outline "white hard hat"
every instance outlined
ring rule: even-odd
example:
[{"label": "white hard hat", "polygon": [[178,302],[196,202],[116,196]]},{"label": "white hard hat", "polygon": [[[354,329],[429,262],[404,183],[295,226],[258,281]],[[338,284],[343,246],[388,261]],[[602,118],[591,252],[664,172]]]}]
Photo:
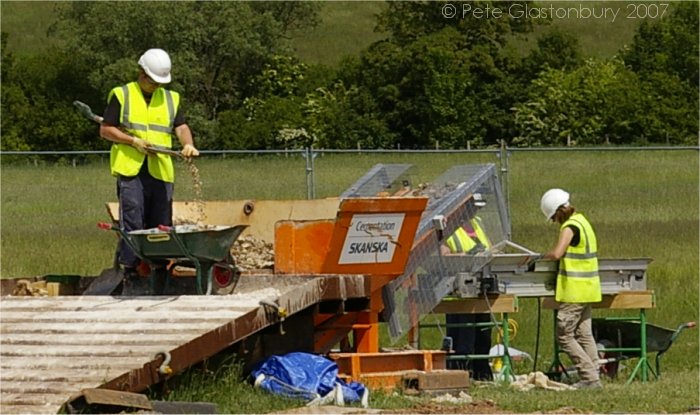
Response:
[{"label": "white hard hat", "polygon": [[559,207],[563,205],[566,206],[569,204],[569,199],[570,195],[565,191],[561,189],[555,188],[549,190],[545,192],[541,199],[541,209],[543,213],[547,219],[551,219]]},{"label": "white hard hat", "polygon": [[139,59],[138,63],[147,75],[154,81],[163,84],[168,84],[171,80],[171,61],[169,55],[164,50],[155,48],[146,51]]}]

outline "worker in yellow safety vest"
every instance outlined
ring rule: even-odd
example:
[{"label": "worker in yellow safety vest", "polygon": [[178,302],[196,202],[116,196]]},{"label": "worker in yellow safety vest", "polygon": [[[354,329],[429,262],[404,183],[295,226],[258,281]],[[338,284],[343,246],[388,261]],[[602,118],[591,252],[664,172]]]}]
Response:
[{"label": "worker in yellow safety vest", "polygon": [[[446,324],[451,325],[466,325],[461,327],[457,326],[447,327],[446,336],[452,339],[453,349],[456,355],[488,355],[491,347],[492,331],[490,327],[469,327],[465,324],[484,323],[490,321],[490,314],[446,314]],[[485,231],[481,218],[476,214],[466,225],[458,227],[456,231],[446,240],[441,249],[442,255],[476,255],[486,251],[491,248],[491,243]],[[471,359],[469,360],[448,360],[447,369],[468,370],[471,378],[478,380],[493,380],[493,375],[487,359]],[[487,204],[480,193],[475,193],[473,197],[475,206],[480,210]]]},{"label": "worker in yellow safety vest", "polygon": [[555,188],[547,191],[541,198],[541,210],[547,219],[560,224],[559,237],[553,249],[543,256],[543,259],[559,260],[559,269],[556,283],[555,300],[560,303],[557,318],[556,336],[561,350],[567,353],[575,365],[580,379],[574,386],[578,388],[601,388],[598,366],[598,357],[595,339],[592,332],[591,303],[600,302],[602,297],[598,266],[597,252],[598,248],[596,235],[589,221],[570,204],[570,194],[563,190]]},{"label": "worker in yellow safety vest", "polygon": [[484,231],[481,219],[477,215],[470,220],[469,226],[461,226],[449,237],[445,243],[450,253],[459,253],[474,254],[485,251],[491,247],[490,241]]},{"label": "worker in yellow safety vest", "polygon": [[[199,152],[194,146],[191,130],[186,122],[178,93],[164,88],[171,80],[171,61],[168,53],[161,49],[149,49],[138,60],[139,70],[137,80],[114,88],[110,91],[100,130],[100,136],[112,142],[110,157],[111,174],[117,178],[117,194],[119,201],[119,226],[125,231],[153,228],[159,225],[172,225],[172,210],[174,171],[171,155],[149,151],[149,147],[156,146],[171,148],[173,134],[177,137],[182,147],[181,154],[186,157],[198,156]],[[138,259],[128,245],[121,241],[117,260],[124,269],[126,287],[130,281],[135,281]]]}]

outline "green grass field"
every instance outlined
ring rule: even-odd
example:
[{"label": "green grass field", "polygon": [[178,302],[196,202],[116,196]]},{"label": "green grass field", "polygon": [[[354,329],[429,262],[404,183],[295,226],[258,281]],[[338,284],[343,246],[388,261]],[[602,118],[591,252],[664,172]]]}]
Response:
[{"label": "green grass field", "polygon": [[[671,328],[684,321],[698,321],[699,253],[699,178],[698,151],[545,152],[512,152],[509,161],[509,189],[514,241],[538,252],[548,249],[558,235],[556,227],[545,223],[539,210],[539,197],[548,188],[556,186],[571,190],[574,205],[589,216],[598,234],[601,257],[614,258],[653,257],[648,274],[648,287],[657,293],[657,307],[647,313],[649,323]],[[76,166],[40,166],[3,157],[1,168],[1,252],[0,275],[4,278],[57,274],[96,275],[111,264],[116,239],[113,234],[98,230],[94,224],[108,219],[103,202],[114,201],[114,180],[109,175],[106,161]],[[496,387],[470,389],[470,393],[479,399],[492,399],[502,411],[523,412],[556,411],[571,406],[582,412],[682,412],[698,404],[698,331],[685,331],[662,360],[662,381],[622,386],[633,365],[629,362],[618,380],[609,382],[595,400],[586,393],[515,392]],[[306,197],[305,160],[298,155],[201,158],[197,162],[203,184],[203,195],[206,200],[246,199],[298,199]],[[317,197],[337,196],[376,163],[412,163],[417,167],[412,183],[430,182],[453,164],[500,162],[493,153],[430,154],[405,153],[401,154],[322,154],[314,161]],[[236,367],[213,374],[199,374],[196,382],[174,389],[172,399],[196,399],[218,402],[222,412],[264,412],[297,405],[284,399],[262,399],[247,384],[239,384]],[[538,325],[535,300],[522,299],[516,318],[520,329],[511,346],[533,353]],[[545,370],[551,359],[551,314],[542,312],[538,370]],[[194,193],[185,167],[179,165],[175,199],[190,200]],[[412,406],[416,401],[376,394],[372,404],[387,408]],[[518,367],[518,373],[526,373],[532,369],[527,364]],[[229,384],[237,384],[235,397],[230,393]],[[432,333],[434,342],[440,333]]]}]

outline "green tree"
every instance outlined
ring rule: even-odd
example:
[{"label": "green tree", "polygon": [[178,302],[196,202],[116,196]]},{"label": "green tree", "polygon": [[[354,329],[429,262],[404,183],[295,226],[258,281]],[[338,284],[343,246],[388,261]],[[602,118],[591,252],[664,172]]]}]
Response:
[{"label": "green tree", "polygon": [[533,49],[529,55],[523,59],[522,67],[524,75],[530,79],[534,78],[543,68],[562,69],[570,70],[580,66],[583,62],[583,58],[578,40],[575,36],[556,27],[553,27],[537,39],[537,48]]},{"label": "green tree", "polygon": [[669,15],[662,19],[647,19],[642,22],[637,30],[631,46],[621,54],[626,64],[644,76],[660,72],[673,75],[697,89],[700,81],[699,69],[700,65],[699,60],[700,55],[698,38],[699,34],[699,17],[697,0],[686,2],[674,2],[669,10]]},{"label": "green tree", "polygon": [[354,86],[348,88],[340,81],[339,81],[328,87],[321,87],[306,95],[303,110],[304,116],[309,128],[317,138],[316,147],[327,148],[347,149],[356,148],[391,148],[395,138],[388,130],[385,124],[374,111],[365,111],[358,113],[355,108],[366,108],[374,104],[373,100],[367,93]]},{"label": "green tree", "polygon": [[2,83],[0,86],[2,105],[2,113],[0,117],[0,127],[2,130],[2,140],[0,140],[0,148],[4,151],[29,150],[30,148],[26,140],[26,130],[25,126],[30,117],[31,109],[30,104],[21,86],[17,84],[18,79],[14,77],[15,71],[14,72],[15,61],[14,56],[8,51],[7,47],[8,33],[2,32],[1,40],[2,54],[2,64],[0,67],[2,79]]},{"label": "green tree", "polygon": [[456,27],[445,27],[440,31],[422,35],[411,42],[403,45],[390,40],[378,42],[364,52],[355,67],[343,67],[340,71],[340,77],[346,85],[357,85],[361,92],[373,97],[377,104],[355,109],[359,114],[378,113],[388,129],[396,135],[394,146],[405,148],[434,148],[438,143],[441,148],[462,148],[468,145],[490,145],[509,135],[512,128],[512,116],[508,110],[515,102],[514,77],[508,72],[517,68],[507,55],[495,52],[490,44],[479,44],[464,48],[463,35]]},{"label": "green tree", "polygon": [[[379,112],[379,119],[395,137],[394,145],[404,148],[449,147],[466,147],[468,142],[477,145],[488,145],[510,135],[513,129],[512,115],[508,109],[515,104],[520,92],[514,74],[517,67],[513,58],[503,51],[511,34],[527,32],[532,29],[532,22],[526,18],[484,19],[468,15],[451,18],[444,13],[445,7],[451,7],[453,3],[420,1],[416,2],[390,2],[385,12],[379,16],[378,29],[390,33],[389,38],[374,44],[363,53],[355,68],[342,67],[339,76],[346,85],[356,85],[359,89],[358,95],[365,94],[374,98],[376,103],[354,108],[361,117]],[[484,2],[468,2],[471,8],[505,8],[520,2]]]},{"label": "green tree", "polygon": [[570,72],[554,69],[545,70],[532,83],[528,100],[515,106],[515,122],[518,134],[513,140],[513,144],[527,146],[561,146],[570,141],[575,145],[592,145],[601,144],[605,131],[608,106],[612,101],[611,96],[620,86],[619,79],[626,76],[634,76],[618,61],[607,62],[593,59],[589,59],[582,67]]},{"label": "green tree", "polygon": [[549,69],[544,71],[532,83],[527,100],[514,107],[515,121],[517,132],[512,144],[523,146],[564,146],[570,141],[572,145],[631,144],[663,143],[688,144],[697,139],[698,126],[696,97],[678,77],[661,76],[643,79],[636,73],[627,68],[620,59],[604,60],[588,59],[584,65],[572,71]]},{"label": "green tree", "polygon": [[172,2],[167,4],[156,2],[69,2],[61,8],[61,18],[50,34],[65,39],[66,48],[78,66],[83,70],[82,76],[92,91],[83,98],[99,108],[104,106],[108,91],[115,86],[134,79],[137,69],[136,63],[141,53],[148,48],[159,47],[168,51],[173,61],[173,82],[170,86],[183,94],[183,105],[201,148],[209,148],[214,141],[215,126],[219,113],[238,110],[246,98],[253,97],[255,85],[250,81],[262,71],[275,55],[284,55],[289,51],[284,40],[285,30],[306,21],[313,22],[316,8],[303,3],[289,2],[268,6],[245,2]]}]

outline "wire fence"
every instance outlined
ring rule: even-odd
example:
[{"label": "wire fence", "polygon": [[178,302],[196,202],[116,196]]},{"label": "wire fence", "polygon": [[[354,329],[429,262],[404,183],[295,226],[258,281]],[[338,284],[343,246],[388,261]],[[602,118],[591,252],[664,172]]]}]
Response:
[{"label": "wire fence", "polygon": [[[451,154],[465,153],[469,154],[486,153],[497,154],[501,152],[502,148],[493,147],[484,149],[318,149],[312,148],[308,150],[304,148],[294,149],[248,150],[200,150],[200,154],[205,155],[223,156],[230,155],[257,155],[272,154],[276,155],[297,154],[302,154],[308,151],[319,154]],[[597,152],[620,151],[686,151],[691,150],[700,151],[700,145],[696,146],[643,146],[621,147],[606,146],[600,147],[504,147],[509,152]],[[43,151],[0,151],[0,157],[5,156],[76,156],[99,155],[110,155],[110,150],[77,151],[61,150],[47,150]]]},{"label": "wire fence", "polygon": [[[700,152],[700,146],[646,146],[624,147],[605,146],[597,147],[554,147],[548,148],[514,147],[502,146],[482,149],[415,149],[316,149],[312,147],[268,150],[201,150],[200,154],[202,158],[213,159],[272,157],[280,157],[284,158],[301,157],[305,162],[297,168],[304,168],[306,199],[314,199],[318,197],[316,178],[317,171],[316,158],[335,155],[346,155],[407,156],[429,155],[486,157],[498,166],[501,184],[504,193],[507,207],[510,211],[510,199],[509,178],[510,172],[509,159],[516,153],[567,153],[646,152],[665,151],[680,152],[685,151]],[[0,151],[0,165],[9,166],[15,164],[44,166],[59,162],[64,165],[71,165],[75,167],[93,163],[103,164],[108,163],[110,152],[106,150],[86,151],[74,151],[48,150],[46,151]]]}]

